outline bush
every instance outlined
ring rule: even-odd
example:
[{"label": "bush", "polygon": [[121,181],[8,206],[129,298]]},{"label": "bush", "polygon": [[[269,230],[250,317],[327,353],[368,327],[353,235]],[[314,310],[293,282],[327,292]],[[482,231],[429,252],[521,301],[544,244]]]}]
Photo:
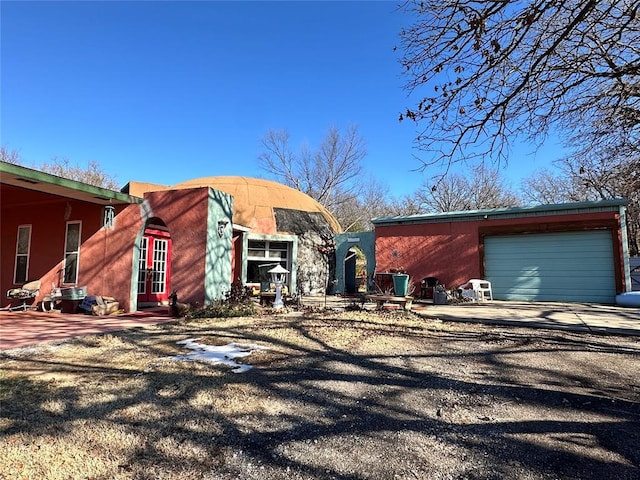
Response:
[{"label": "bush", "polygon": [[202,308],[193,311],[190,316],[192,318],[224,318],[246,316],[251,316],[256,314],[257,310],[250,294],[240,282],[236,282],[231,285],[231,289],[226,293],[224,298]]}]

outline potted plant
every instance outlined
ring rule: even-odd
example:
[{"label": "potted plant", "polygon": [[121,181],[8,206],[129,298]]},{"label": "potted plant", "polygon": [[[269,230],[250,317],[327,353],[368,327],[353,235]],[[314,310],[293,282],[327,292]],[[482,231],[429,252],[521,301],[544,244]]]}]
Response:
[{"label": "potted plant", "polygon": [[[409,283],[409,277],[404,268],[405,267],[399,266],[391,270],[393,274],[392,276],[394,287],[394,292],[395,296],[402,297],[406,297],[408,293]],[[402,256],[398,250],[393,250],[392,257],[397,261]]]}]

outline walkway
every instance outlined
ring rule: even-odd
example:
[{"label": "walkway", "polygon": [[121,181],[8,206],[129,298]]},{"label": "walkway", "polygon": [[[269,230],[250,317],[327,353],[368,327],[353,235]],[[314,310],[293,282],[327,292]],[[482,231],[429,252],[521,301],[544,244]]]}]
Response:
[{"label": "walkway", "polygon": [[10,349],[44,343],[53,343],[88,334],[102,333],[174,321],[175,319],[168,316],[168,311],[139,312],[127,315],[107,316],[101,317],[79,314],[62,314],[58,312],[15,311],[15,312],[0,311],[0,350]]}]

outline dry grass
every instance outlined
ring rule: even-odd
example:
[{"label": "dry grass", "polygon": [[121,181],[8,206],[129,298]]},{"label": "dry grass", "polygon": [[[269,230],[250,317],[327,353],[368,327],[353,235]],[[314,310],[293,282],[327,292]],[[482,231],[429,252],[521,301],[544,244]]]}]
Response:
[{"label": "dry grass", "polygon": [[[349,312],[182,322],[112,334],[85,337],[62,345],[4,352],[1,364],[0,479],[46,479],[325,478],[358,479],[425,478],[480,479],[507,478],[640,478],[640,418],[639,347],[637,339],[445,323],[400,313]],[[269,348],[244,359],[255,367],[244,374],[233,374],[228,367],[176,361],[168,357],[185,352],[176,341],[198,337],[201,343],[220,345],[232,342],[257,343]]]}]

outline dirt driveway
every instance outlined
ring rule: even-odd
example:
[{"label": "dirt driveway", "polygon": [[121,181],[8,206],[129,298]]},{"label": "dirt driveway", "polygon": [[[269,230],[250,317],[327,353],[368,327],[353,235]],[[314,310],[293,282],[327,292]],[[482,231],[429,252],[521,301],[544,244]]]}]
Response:
[{"label": "dirt driveway", "polygon": [[[639,338],[447,322],[401,313],[344,312],[308,313],[301,315],[183,322],[82,338],[63,345],[4,351],[1,357],[0,395],[1,411],[0,478],[207,479],[640,479],[640,345]],[[228,367],[171,359],[185,350],[175,342],[196,337],[201,344],[222,345],[232,342],[252,343],[267,347],[238,361],[253,365],[246,373],[234,374]]]}]

